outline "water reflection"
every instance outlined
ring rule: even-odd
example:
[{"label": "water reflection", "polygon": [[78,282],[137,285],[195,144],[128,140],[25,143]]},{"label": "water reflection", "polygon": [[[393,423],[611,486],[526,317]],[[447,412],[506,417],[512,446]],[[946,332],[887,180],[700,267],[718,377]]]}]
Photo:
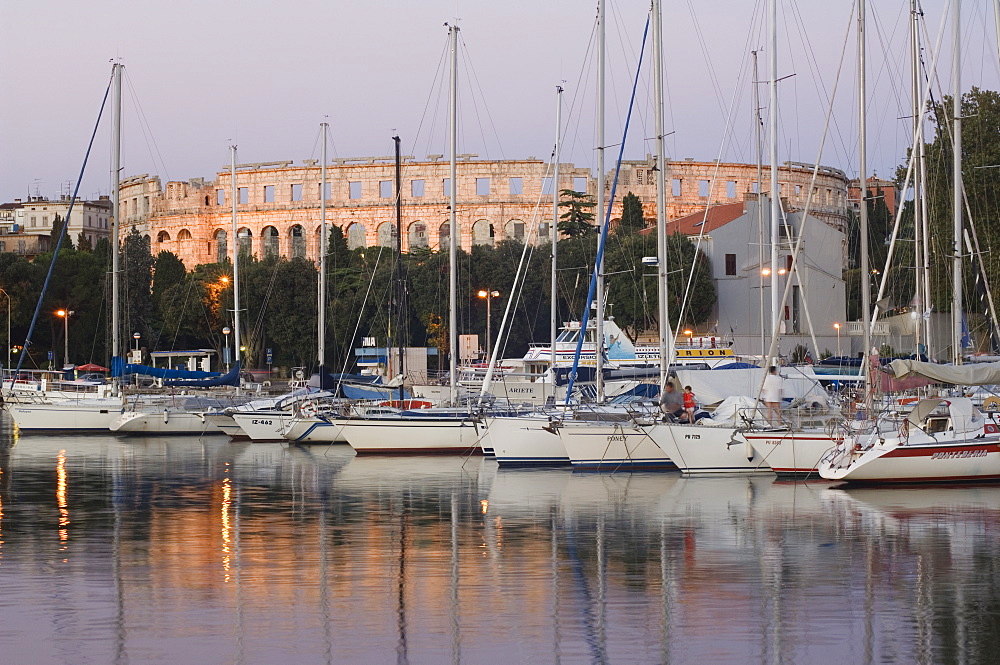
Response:
[{"label": "water reflection", "polygon": [[0,603],[0,637],[13,662],[285,662],[293,652],[296,662],[666,662],[672,663],[979,662],[991,660],[1000,631],[1000,545],[994,535],[1000,521],[1000,487],[840,490],[823,483],[779,483],[767,478],[684,478],[671,473],[575,474],[567,470],[499,470],[488,460],[453,457],[405,458],[355,457],[348,447],[306,448],[228,443],[212,438],[128,439],[31,436],[0,447],[0,552],[5,592]]}]

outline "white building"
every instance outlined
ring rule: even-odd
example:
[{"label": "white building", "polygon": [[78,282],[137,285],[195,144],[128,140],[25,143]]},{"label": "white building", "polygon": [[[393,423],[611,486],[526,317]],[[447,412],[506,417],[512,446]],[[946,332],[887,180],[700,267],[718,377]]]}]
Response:
[{"label": "white building", "polygon": [[99,238],[110,238],[111,200],[105,195],[94,201],[76,200],[71,215],[69,211],[72,197],[62,195],[57,201],[41,197],[30,197],[26,202],[19,199],[0,205],[0,251],[10,251],[32,256],[40,252],[48,251],[48,239],[57,215],[64,221],[68,220],[66,234],[76,247],[82,234],[93,248]]},{"label": "white building", "polygon": [[[774,285],[783,290],[788,279],[793,280],[789,296],[780,318],[779,353],[788,356],[798,344],[804,346],[816,362],[824,352],[848,355],[851,351],[846,322],[846,289],[842,275],[847,239],[844,233],[825,222],[797,211],[788,213],[780,234],[777,269],[771,265],[770,225],[770,201],[761,196],[760,211],[756,199],[718,206],[668,223],[668,232],[681,232],[697,243],[701,233],[701,248],[709,258],[718,298],[711,320],[697,332],[733,336],[737,354],[761,354],[769,342],[771,323],[771,289]],[[792,253],[800,234],[802,243],[797,262],[793,266]]]}]

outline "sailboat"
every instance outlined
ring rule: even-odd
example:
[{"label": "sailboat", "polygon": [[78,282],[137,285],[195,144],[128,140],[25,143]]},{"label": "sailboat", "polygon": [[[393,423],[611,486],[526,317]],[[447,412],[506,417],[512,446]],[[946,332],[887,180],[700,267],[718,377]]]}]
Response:
[{"label": "sailboat", "polygon": [[[853,482],[960,482],[972,480],[1000,479],[1000,426],[994,413],[985,416],[967,397],[920,399],[905,418],[892,413],[883,414],[875,421],[871,431],[847,437],[821,460],[818,471],[823,478]],[[954,329],[952,335],[953,365],[939,365],[912,360],[896,360],[890,363],[890,371],[895,380],[915,376],[931,381],[961,386],[995,385],[1000,383],[1000,367],[998,363],[962,365],[962,276],[961,255],[963,232],[962,136],[960,62],[960,1],[956,0],[953,7],[953,146],[953,281],[952,308]],[[870,386],[872,394],[876,386]]]},{"label": "sailboat", "polygon": [[[224,430],[206,417],[208,412],[217,412],[228,406],[233,406],[232,402],[224,404],[212,398],[185,397],[161,402],[151,406],[135,401],[131,408],[125,408],[108,424],[108,429],[117,434],[134,435],[199,434],[226,434]],[[238,355],[240,349],[239,244],[237,222],[236,146],[231,146],[231,177],[234,305],[234,344]],[[205,381],[168,381],[166,384],[200,386],[235,384],[239,395],[241,360],[237,354],[237,359],[228,375]],[[242,402],[250,401],[248,397],[243,396]]]},{"label": "sailboat", "polygon": [[[343,420],[342,435],[358,453],[377,453],[482,452],[478,444],[482,434],[481,422],[464,409],[455,408],[458,402],[457,365],[457,245],[459,235],[457,221],[457,124],[458,26],[449,25],[450,50],[449,146],[450,184],[449,259],[449,379],[450,409],[427,409],[407,410],[375,417]],[[401,196],[397,186],[397,199]]]},{"label": "sailboat", "polygon": [[[40,391],[27,395],[16,390],[13,384],[3,386],[4,408],[22,433],[61,431],[71,431],[75,433],[106,432],[110,422],[122,411],[121,398],[114,394],[91,395],[84,392],[72,397],[49,391]],[[119,336],[119,288],[120,276],[118,242],[119,236],[119,211],[120,195],[119,188],[121,145],[121,79],[124,66],[116,61],[112,67],[113,110],[114,118],[112,161],[112,301],[112,357],[116,355],[120,347]],[[43,287],[28,336],[29,342],[45,291]],[[52,259],[54,264],[62,239],[61,235]],[[45,284],[47,288],[52,269],[51,264]],[[22,354],[18,364],[18,372],[26,354]],[[83,178],[77,179],[77,190]],[[78,199],[74,191],[72,202]],[[114,357],[114,361],[122,360]]]}]

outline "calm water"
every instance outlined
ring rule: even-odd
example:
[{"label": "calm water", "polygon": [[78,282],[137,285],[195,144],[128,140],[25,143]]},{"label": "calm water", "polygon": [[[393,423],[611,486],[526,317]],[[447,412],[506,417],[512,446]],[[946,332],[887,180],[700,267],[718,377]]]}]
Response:
[{"label": "calm water", "polygon": [[221,438],[124,439],[28,436],[14,442],[8,430],[0,454],[0,662],[9,663],[778,663],[980,663],[1000,660],[1000,487],[836,490],[823,483],[778,483],[769,478],[685,479],[670,473],[596,475],[561,470],[509,471],[481,458],[355,458],[351,449],[230,443]]}]

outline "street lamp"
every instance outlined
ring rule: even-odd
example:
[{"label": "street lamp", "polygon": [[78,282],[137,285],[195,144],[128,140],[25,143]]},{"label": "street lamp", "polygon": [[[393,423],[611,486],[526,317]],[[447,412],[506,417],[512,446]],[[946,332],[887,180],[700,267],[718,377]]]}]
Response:
[{"label": "street lamp", "polygon": [[693,336],[693,331],[689,329],[685,330],[684,329],[684,333],[687,337],[688,341],[688,345],[689,347],[693,345],[693,341],[692,334]]},{"label": "street lamp", "polygon": [[57,316],[62,317],[64,322],[64,362],[63,367],[69,366],[68,341],[68,320],[75,312],[71,310],[65,310],[61,309],[56,312]]},{"label": "street lamp", "polygon": [[221,329],[224,336],[226,345],[225,348],[225,353],[224,362],[225,360],[226,373],[228,373],[230,368],[230,358],[231,356],[229,344],[229,336],[232,331],[228,326]]},{"label": "street lamp", "polygon": [[486,350],[487,357],[490,357],[491,349],[491,303],[492,299],[501,296],[500,292],[496,290],[479,290],[477,296],[486,300],[487,309]]},{"label": "street lamp", "polygon": [[841,342],[840,331],[842,326],[839,322],[835,322],[833,325],[837,332],[837,353],[838,357],[841,357]]}]

